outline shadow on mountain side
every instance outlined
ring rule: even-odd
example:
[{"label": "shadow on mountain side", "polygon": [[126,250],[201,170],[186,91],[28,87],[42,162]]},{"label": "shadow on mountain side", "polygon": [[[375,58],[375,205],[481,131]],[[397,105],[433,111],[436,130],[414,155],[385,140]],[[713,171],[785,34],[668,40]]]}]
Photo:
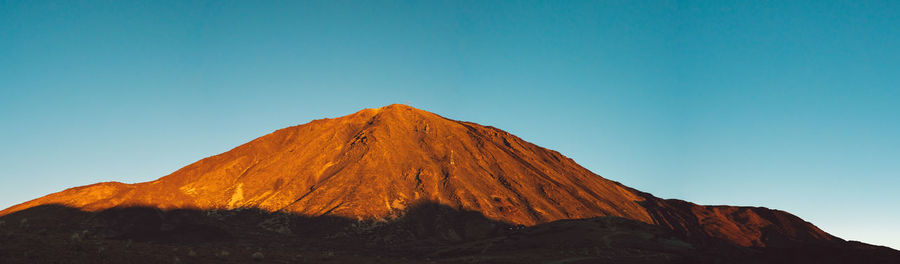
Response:
[{"label": "shadow on mountain side", "polygon": [[325,215],[316,217],[265,211],[251,208],[230,210],[196,210],[190,209],[162,210],[150,207],[113,208],[99,212],[87,212],[59,205],[43,205],[0,217],[0,263],[243,263],[250,262],[273,263],[900,263],[900,256],[895,250],[854,243],[811,245],[804,244],[767,248],[746,248],[681,234],[670,229],[618,217],[604,217],[558,221],[529,227],[517,226],[489,219],[478,212],[462,211],[439,204],[420,204],[387,219],[365,221]]}]

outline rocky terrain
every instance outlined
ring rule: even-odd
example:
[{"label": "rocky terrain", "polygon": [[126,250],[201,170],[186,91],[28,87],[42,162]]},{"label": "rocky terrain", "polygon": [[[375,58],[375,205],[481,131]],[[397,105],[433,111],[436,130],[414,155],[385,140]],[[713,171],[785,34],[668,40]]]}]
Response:
[{"label": "rocky terrain", "polygon": [[764,263],[783,262],[852,263],[862,259],[872,263],[900,263],[900,253],[891,249],[844,241],[789,213],[760,207],[704,206],[678,200],[664,200],[594,174],[557,152],[537,146],[499,129],[450,119],[404,105],[392,105],[332,119],[324,119],[276,131],[221,154],[203,159],[155,181],[132,184],[106,182],[64,190],[0,211],[0,260],[5,263],[57,263],[78,262],[143,263],[249,262],[294,263],[320,262],[424,263]]}]

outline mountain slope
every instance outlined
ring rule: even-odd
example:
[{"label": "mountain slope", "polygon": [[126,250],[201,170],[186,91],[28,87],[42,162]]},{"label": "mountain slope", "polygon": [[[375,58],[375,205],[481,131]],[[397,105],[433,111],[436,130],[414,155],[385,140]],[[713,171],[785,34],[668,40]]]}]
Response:
[{"label": "mountain slope", "polygon": [[789,213],[761,208],[718,206],[701,206],[677,200],[663,200],[596,175],[555,151],[542,148],[496,128],[447,119],[435,114],[403,105],[392,105],[380,108],[363,110],[340,118],[316,120],[306,124],[278,130],[221,154],[201,160],[155,181],[134,184],[102,183],[68,189],[0,211],[0,216],[40,205],[59,204],[93,212],[116,207],[145,206],[166,209],[219,209],[252,208],[310,216],[326,215],[360,219],[388,219],[402,214],[406,208],[423,203],[436,203],[459,209],[479,212],[490,219],[529,226],[556,220],[609,216],[617,216],[663,226],[692,236],[726,240],[741,246],[758,246],[795,241],[835,241],[840,240]]}]

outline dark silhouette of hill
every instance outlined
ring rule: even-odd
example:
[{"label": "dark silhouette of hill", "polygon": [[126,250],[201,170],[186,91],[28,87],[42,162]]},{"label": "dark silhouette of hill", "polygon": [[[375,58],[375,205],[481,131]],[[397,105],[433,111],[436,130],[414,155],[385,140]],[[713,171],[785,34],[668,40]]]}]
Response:
[{"label": "dark silhouette of hill", "polygon": [[743,247],[708,237],[700,238],[659,226],[619,217],[603,217],[556,221],[527,227],[490,219],[478,212],[460,210],[434,203],[414,205],[403,214],[387,220],[363,221],[337,216],[308,216],[249,208],[222,210],[161,209],[150,207],[129,207],[90,212],[59,205],[42,205],[0,217],[0,263],[242,263],[258,261],[269,263],[466,263],[805,263],[898,263],[900,254],[890,249],[851,242],[818,242],[762,247]]},{"label": "dark silhouette of hill", "polygon": [[[685,259],[695,262],[721,257],[724,251],[730,256],[764,257],[780,248],[790,249],[777,256],[813,253],[820,248],[843,248],[858,250],[867,246],[846,242],[789,213],[760,207],[706,206],[679,200],[661,199],[594,174],[558,152],[539,147],[498,128],[449,119],[401,104],[366,110],[339,118],[318,120],[270,133],[226,152],[196,162],[154,181],[132,184],[107,182],[72,188],[1,210],[4,219],[28,213],[56,220],[61,227],[73,221],[101,242],[128,240],[157,250],[173,243],[217,243],[231,240],[232,249],[260,247],[272,241],[308,240],[317,244],[343,241],[360,250],[359,243],[373,243],[378,252],[399,252],[399,256],[456,256],[488,253],[501,255],[526,250],[536,258],[553,259],[570,255],[627,256],[655,261]],[[350,255],[366,253],[337,246]],[[382,240],[371,241],[361,230]],[[404,247],[381,246],[402,242]],[[39,228],[34,241],[42,241]],[[55,228],[49,223],[42,225],[49,230]],[[659,240],[655,237],[673,237],[669,240]],[[302,239],[290,234],[303,233]]]}]

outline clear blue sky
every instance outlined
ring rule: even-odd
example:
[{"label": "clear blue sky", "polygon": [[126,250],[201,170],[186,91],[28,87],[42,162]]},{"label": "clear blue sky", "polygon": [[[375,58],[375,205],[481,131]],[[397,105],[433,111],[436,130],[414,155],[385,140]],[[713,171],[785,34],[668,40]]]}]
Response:
[{"label": "clear blue sky", "polygon": [[757,205],[787,210],[840,237],[900,248],[900,63],[900,1],[739,1],[680,2],[596,1],[513,2],[509,1],[265,1],[0,1],[0,208],[67,188],[102,181],[140,182],[156,179],[197,160],[224,151],[279,128],[393,103],[404,103],[452,118],[497,126],[536,144],[560,151],[596,173],[661,197],[684,199],[705,204]]}]

